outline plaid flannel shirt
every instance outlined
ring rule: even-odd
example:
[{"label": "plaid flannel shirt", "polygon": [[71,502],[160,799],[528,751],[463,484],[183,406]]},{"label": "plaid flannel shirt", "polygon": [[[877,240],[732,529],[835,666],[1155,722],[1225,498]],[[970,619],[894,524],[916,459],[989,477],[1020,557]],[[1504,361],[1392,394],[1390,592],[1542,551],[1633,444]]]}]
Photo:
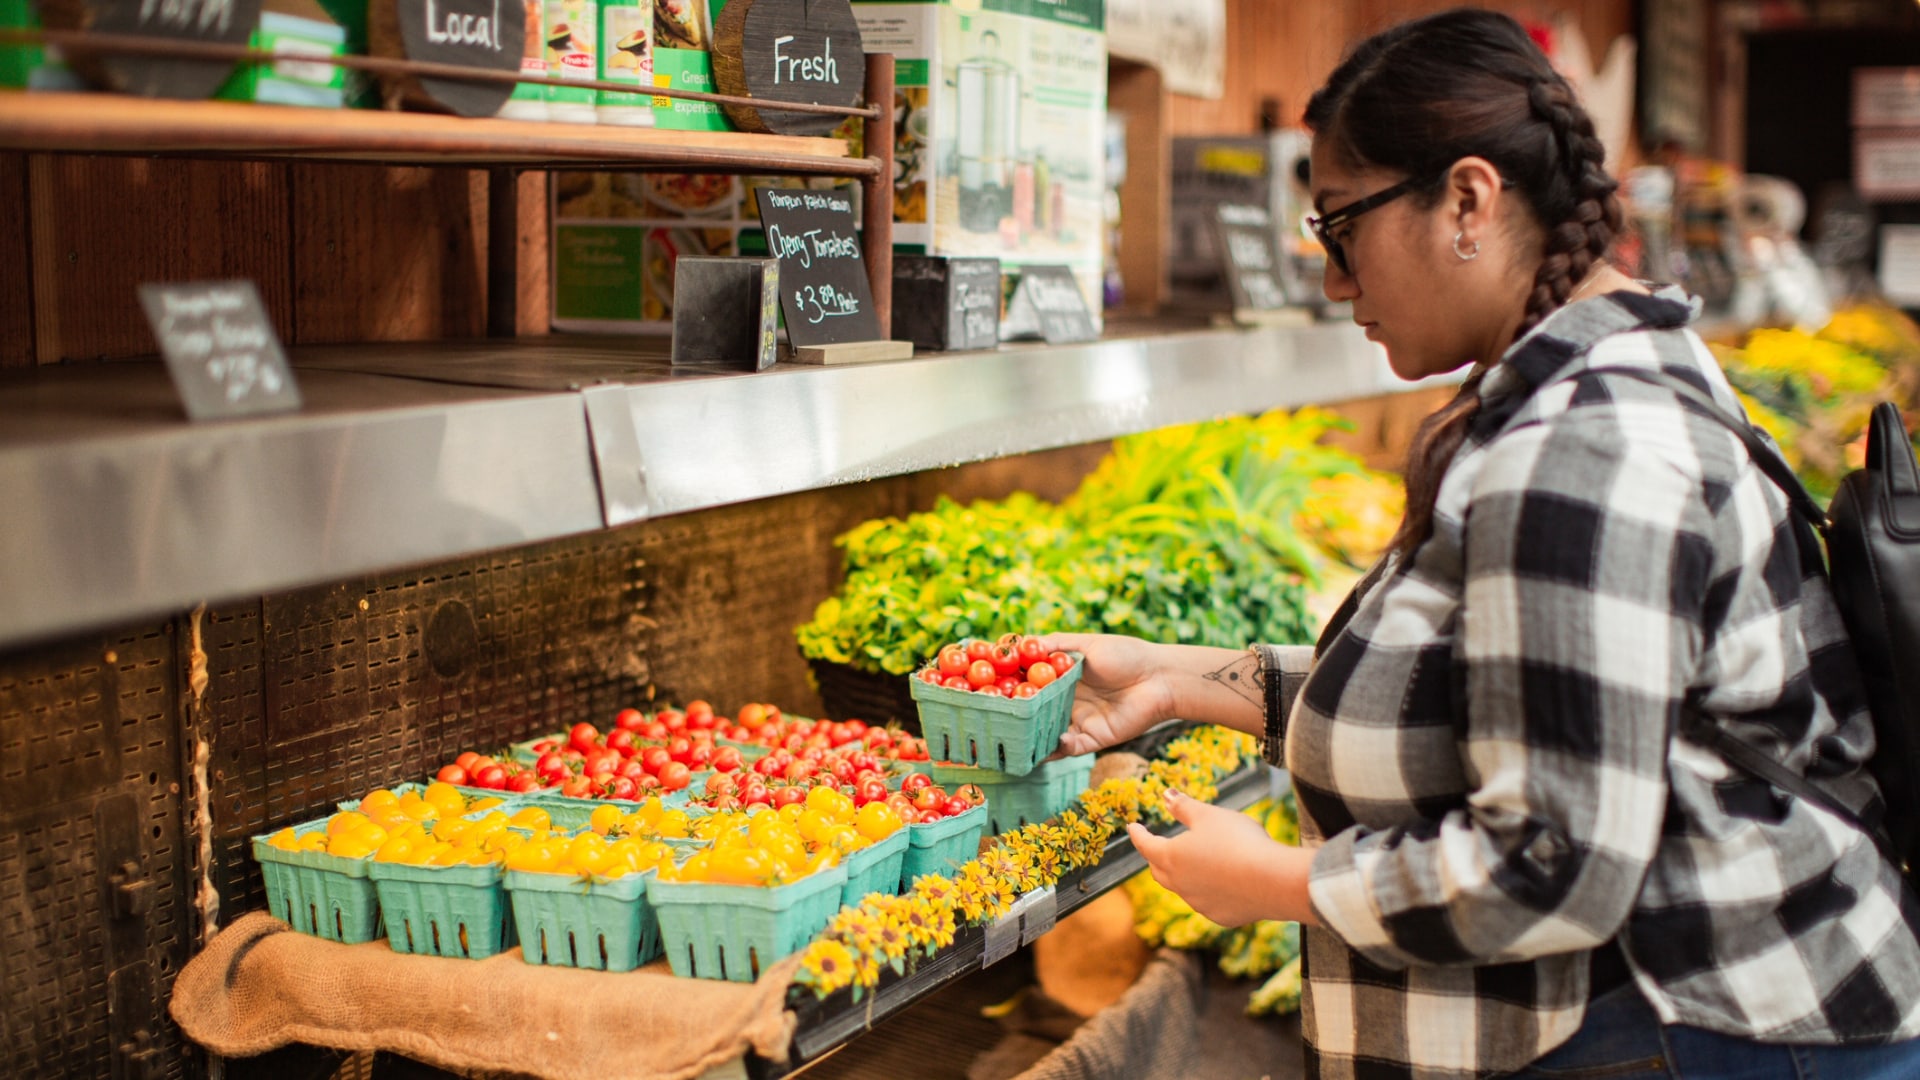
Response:
[{"label": "plaid flannel shirt", "polygon": [[1593,949],[1621,946],[1635,982],[1663,1020],[1773,1042],[1866,1043],[1920,1035],[1920,910],[1866,835],[1831,813],[1777,792],[1674,734],[1683,708],[1695,708],[1868,814],[1878,812],[1878,791],[1861,765],[1874,744],[1853,658],[1829,589],[1794,539],[1784,499],[1725,428],[1684,408],[1672,393],[1628,378],[1579,375],[1588,367],[1643,364],[1695,382],[1737,415],[1743,411],[1709,352],[1685,326],[1692,312],[1677,289],[1649,297],[1620,292],[1562,308],[1513,348],[1481,385],[1483,407],[1441,485],[1432,537],[1406,560],[1384,563],[1303,679],[1306,651],[1262,647],[1272,691],[1269,735],[1282,737],[1313,859],[1309,897],[1326,929],[1306,933],[1308,989],[1303,1008],[1310,1072],[1326,1079],[1484,1077],[1520,1069],[1568,1039],[1583,1023]]}]

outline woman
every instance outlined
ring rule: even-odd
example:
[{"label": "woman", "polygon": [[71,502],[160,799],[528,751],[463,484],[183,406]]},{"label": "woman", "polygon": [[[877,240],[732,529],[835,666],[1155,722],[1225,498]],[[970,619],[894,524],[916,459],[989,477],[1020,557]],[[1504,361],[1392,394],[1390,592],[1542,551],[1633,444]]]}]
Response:
[{"label": "woman", "polygon": [[1475,365],[1460,395],[1421,426],[1409,454],[1407,514],[1388,556],[1366,577],[1313,651],[1259,646],[1247,653],[1060,634],[1046,644],[1087,654],[1066,751],[1089,753],[1177,715],[1260,733],[1294,777],[1307,847],[1281,847],[1245,816],[1172,796],[1181,837],[1132,833],[1157,878],[1219,923],[1291,919],[1307,925],[1309,1069],[1322,1077],[1920,1077],[1920,911],[1868,837],[1836,816],[1775,791],[1673,733],[1681,712],[1693,708],[1870,814],[1879,796],[1862,764],[1873,742],[1849,648],[1826,584],[1795,545],[1783,499],[1726,429],[1683,408],[1673,392],[1593,368],[1624,365],[1665,369],[1740,410],[1713,358],[1685,325],[1692,313],[1677,289],[1649,292],[1604,261],[1622,218],[1592,125],[1569,88],[1511,18],[1457,10],[1401,26],[1361,44],[1310,102],[1312,191],[1329,260],[1326,284],[1408,380]]}]

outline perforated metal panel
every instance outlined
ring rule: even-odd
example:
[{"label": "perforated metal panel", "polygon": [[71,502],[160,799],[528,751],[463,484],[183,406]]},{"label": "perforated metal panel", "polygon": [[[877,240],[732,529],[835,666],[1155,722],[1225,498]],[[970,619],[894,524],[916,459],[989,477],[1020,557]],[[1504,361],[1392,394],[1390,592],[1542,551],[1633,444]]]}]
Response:
[{"label": "perforated metal panel", "polygon": [[0,666],[0,935],[0,978],[9,1006],[0,1013],[0,1076],[92,1077],[179,1077],[184,1064],[178,1035],[159,1017],[172,977],[187,956],[179,791],[181,760],[175,713],[177,676],[172,635],[156,627],[149,632],[102,638],[29,651]]}]

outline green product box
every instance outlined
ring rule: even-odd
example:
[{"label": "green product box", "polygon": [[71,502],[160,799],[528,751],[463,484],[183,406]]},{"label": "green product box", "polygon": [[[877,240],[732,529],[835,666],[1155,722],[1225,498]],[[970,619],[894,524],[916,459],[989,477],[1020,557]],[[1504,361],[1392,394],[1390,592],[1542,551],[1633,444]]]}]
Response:
[{"label": "green product box", "polygon": [[[25,88],[33,71],[43,62],[43,53],[40,46],[0,46],[0,88]],[[38,29],[40,24],[36,14],[28,0],[0,0],[0,28],[13,29]]]},{"label": "green product box", "polygon": [[[713,42],[713,28],[725,0],[654,0],[654,36],[652,62],[652,81],[655,86],[711,93],[716,91],[710,53]],[[722,110],[714,104],[656,96],[653,100],[656,127],[675,130],[716,131],[732,130]]]},{"label": "green product box", "polygon": [[[313,2],[291,3],[281,0],[269,5],[249,41],[250,48],[274,52],[279,58],[272,65],[241,64],[215,95],[219,99],[339,109],[345,104],[346,68],[302,58],[345,55],[348,33]],[[289,9],[302,8],[303,14],[290,14]]]}]

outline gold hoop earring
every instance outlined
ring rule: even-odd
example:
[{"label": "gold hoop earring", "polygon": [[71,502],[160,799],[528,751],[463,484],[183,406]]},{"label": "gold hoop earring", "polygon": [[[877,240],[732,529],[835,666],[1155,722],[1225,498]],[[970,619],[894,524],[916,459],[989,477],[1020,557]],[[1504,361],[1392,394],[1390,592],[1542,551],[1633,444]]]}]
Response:
[{"label": "gold hoop earring", "polygon": [[1463,262],[1472,260],[1479,255],[1481,248],[1480,242],[1476,239],[1472,243],[1471,251],[1462,251],[1461,242],[1464,237],[1463,231],[1456,234],[1452,244],[1453,253]]}]

